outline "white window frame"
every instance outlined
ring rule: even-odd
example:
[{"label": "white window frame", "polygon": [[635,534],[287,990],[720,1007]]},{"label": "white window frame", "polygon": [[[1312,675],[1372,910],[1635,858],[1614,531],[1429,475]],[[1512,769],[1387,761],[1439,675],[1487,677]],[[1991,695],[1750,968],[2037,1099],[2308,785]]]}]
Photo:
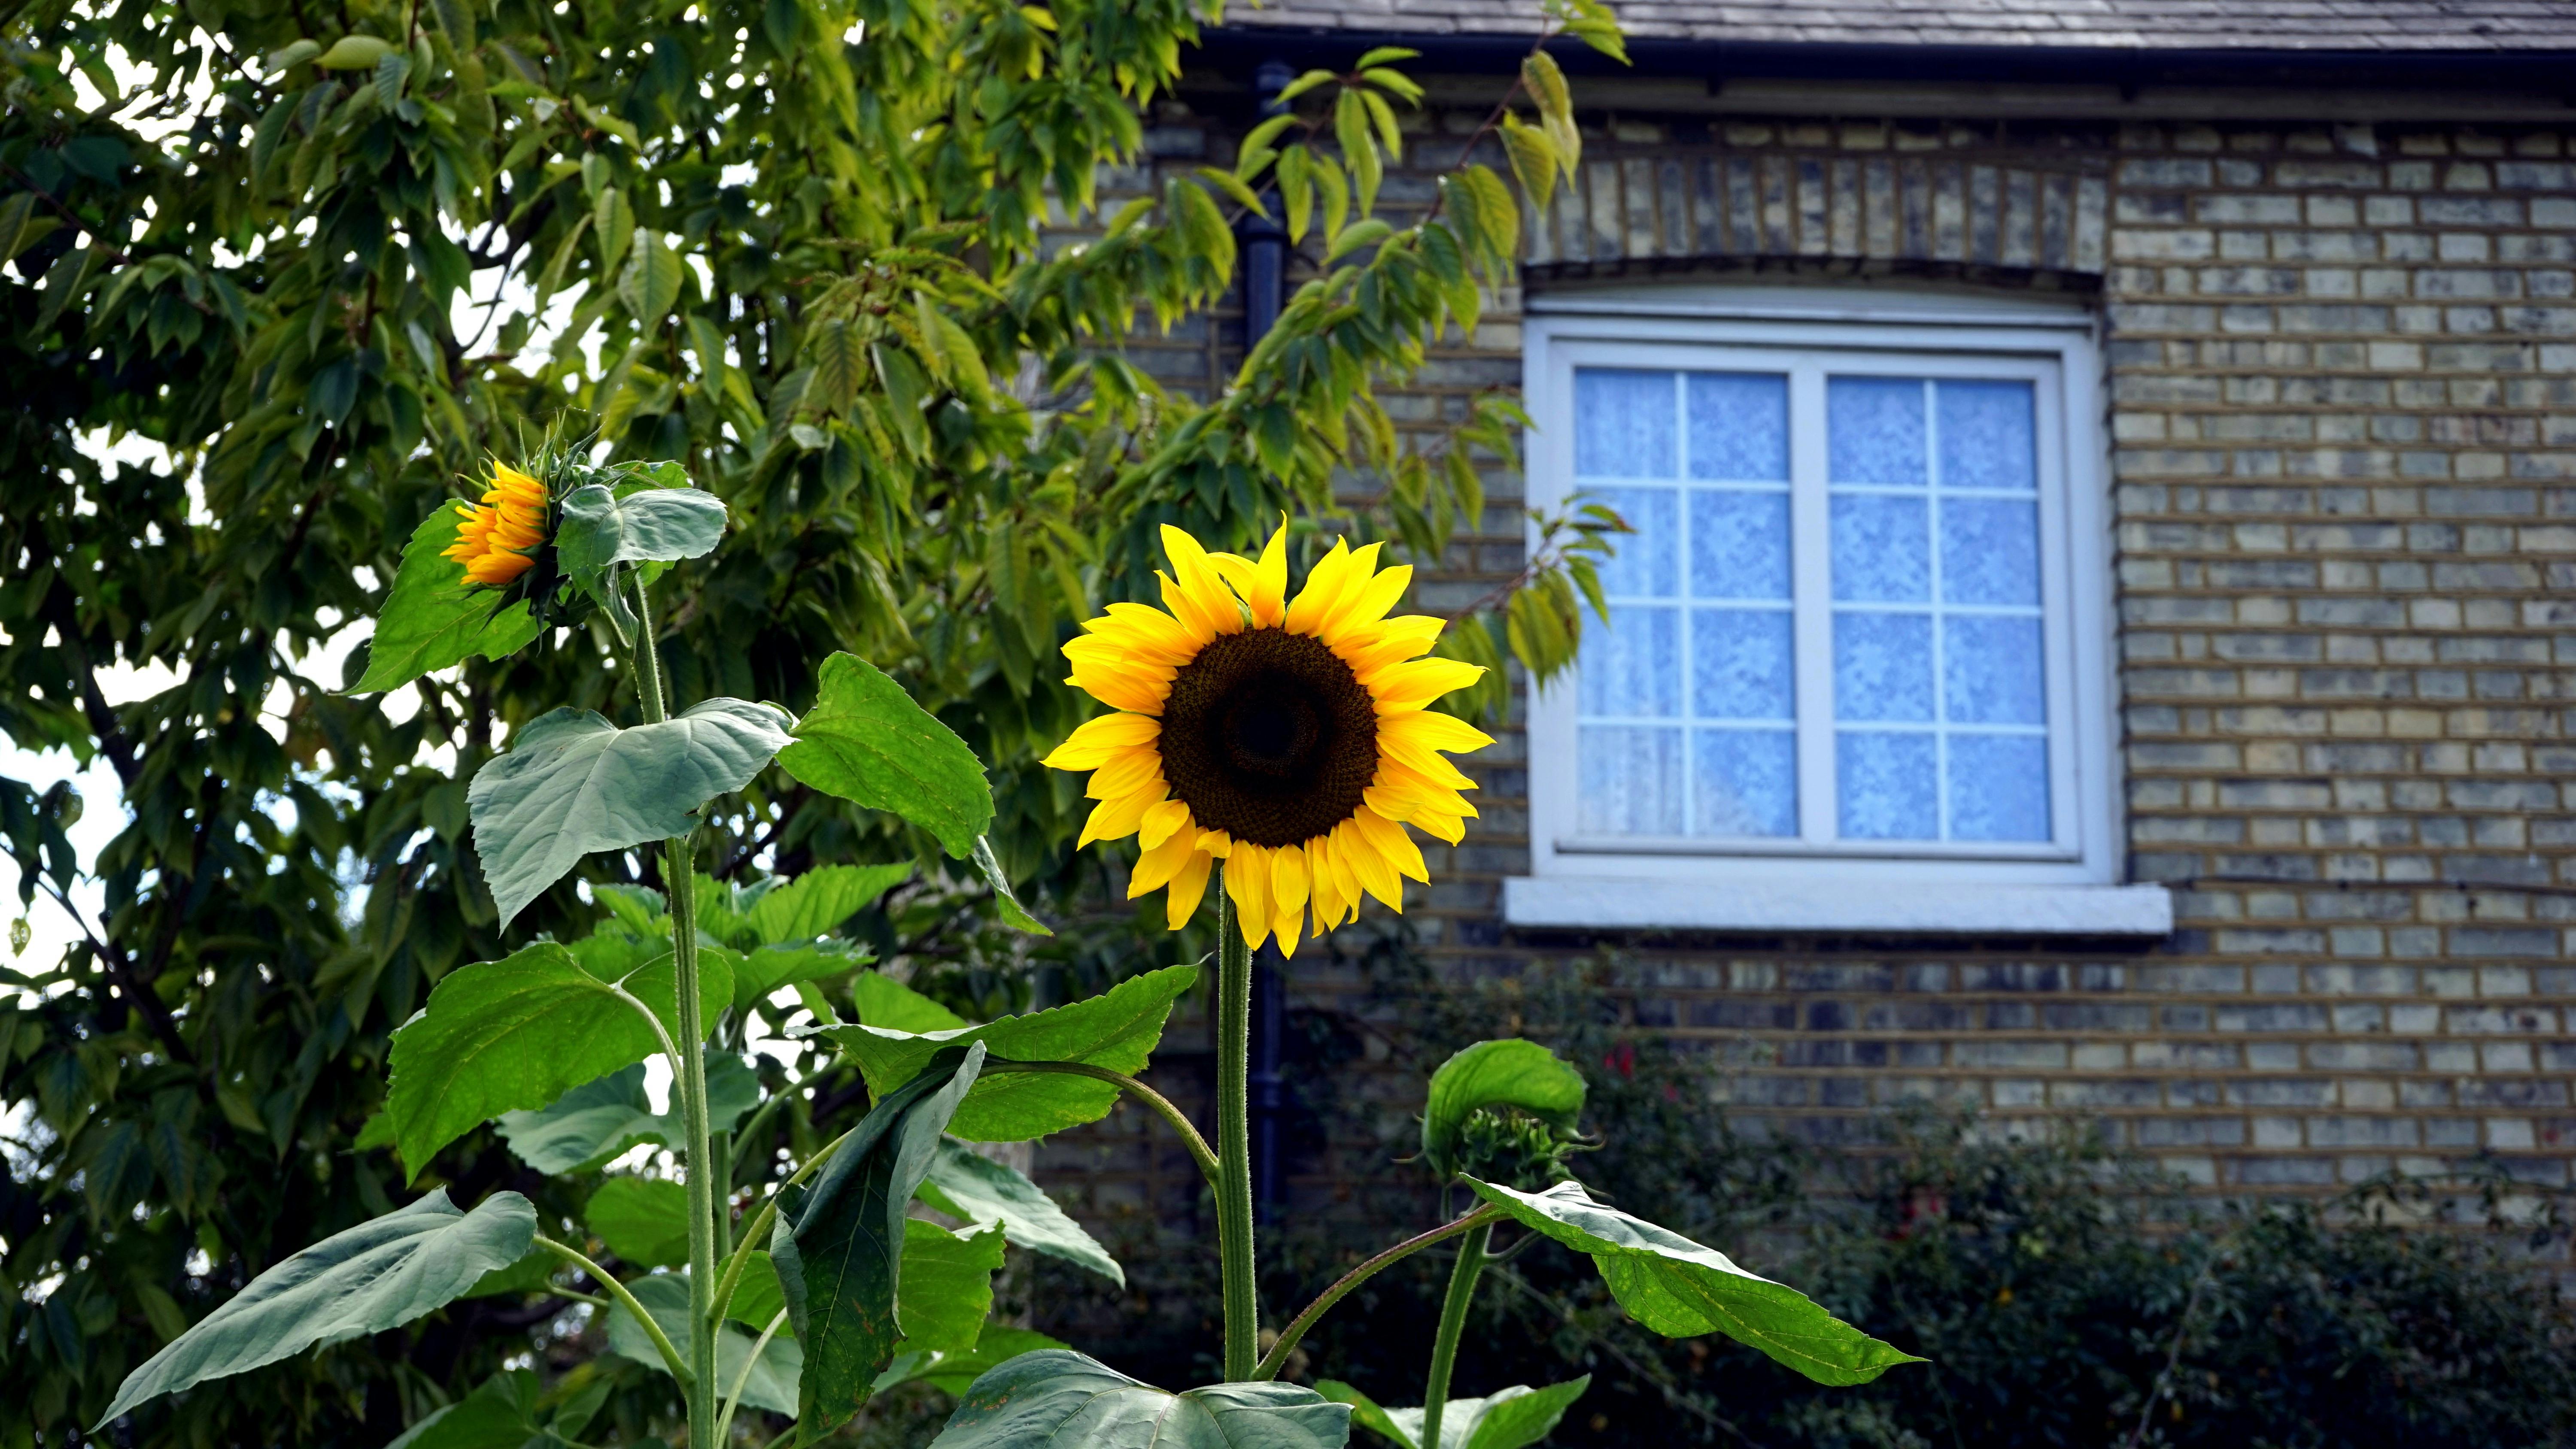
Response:
[{"label": "white window frame", "polygon": [[[1530,876],[1505,882],[1505,919],[1526,926],[2161,934],[2171,929],[2170,897],[2161,885],[2124,886],[2113,662],[2111,543],[2095,320],[2083,307],[1875,291],[1842,282],[1831,287],[1628,287],[1532,297],[1524,330],[1524,397],[1535,427],[1525,440],[1531,505],[1544,511],[1560,506],[1573,488],[1572,380],[1576,366],[1790,373],[1791,436],[1822,436],[1823,372],[2028,378],[2041,393],[2037,410],[2052,837],[2046,844],[1834,841],[1830,808],[1833,766],[1831,603],[1796,613],[1800,828],[1798,836],[1688,839],[1585,838],[1577,832],[1576,689],[1571,672],[1531,698],[1528,713]],[[1829,561],[1824,459],[1792,447],[1792,567],[1798,595],[1821,597]]]}]

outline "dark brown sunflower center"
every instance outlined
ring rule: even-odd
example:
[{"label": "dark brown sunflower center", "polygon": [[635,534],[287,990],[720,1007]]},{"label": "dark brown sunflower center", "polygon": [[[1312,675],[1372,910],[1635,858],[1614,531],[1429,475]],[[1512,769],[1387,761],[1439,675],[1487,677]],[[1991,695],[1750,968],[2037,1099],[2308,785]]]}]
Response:
[{"label": "dark brown sunflower center", "polygon": [[1294,844],[1322,835],[1357,811],[1376,770],[1376,723],[1372,698],[1346,664],[1315,638],[1267,628],[1220,636],[1177,672],[1164,708],[1161,747],[1166,782],[1200,825],[1264,847]]}]

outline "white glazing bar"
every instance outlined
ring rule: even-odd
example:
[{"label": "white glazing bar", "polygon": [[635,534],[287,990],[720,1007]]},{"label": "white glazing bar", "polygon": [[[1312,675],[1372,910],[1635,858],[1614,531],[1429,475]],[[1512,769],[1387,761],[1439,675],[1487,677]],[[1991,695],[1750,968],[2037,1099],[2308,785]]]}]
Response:
[{"label": "white glazing bar", "polygon": [[1935,754],[1935,840],[1950,840],[1949,799],[1949,755],[1947,733],[1947,698],[1942,560],[1943,507],[1938,406],[1934,380],[1927,378],[1922,381],[1924,420],[1924,462],[1929,506],[1926,511],[1928,584]]},{"label": "white glazing bar", "polygon": [[1791,542],[1798,810],[1801,839],[1812,844],[1830,844],[1837,836],[1834,754],[1834,718],[1828,479],[1824,376],[1821,366],[1803,361],[1790,372]]}]

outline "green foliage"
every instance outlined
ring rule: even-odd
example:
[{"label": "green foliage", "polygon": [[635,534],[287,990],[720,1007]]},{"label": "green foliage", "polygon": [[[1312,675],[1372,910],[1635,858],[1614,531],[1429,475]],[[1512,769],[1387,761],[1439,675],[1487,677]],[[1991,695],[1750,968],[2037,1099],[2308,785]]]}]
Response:
[{"label": "green foliage", "polygon": [[[1449,1400],[1441,1424],[1442,1449],[1521,1449],[1545,1439],[1590,1383],[1590,1375],[1537,1390],[1510,1385],[1487,1396]],[[1324,1397],[1353,1406],[1353,1422],[1379,1434],[1405,1449],[1419,1449],[1425,1411],[1420,1408],[1385,1409],[1346,1383],[1327,1379],[1316,1385]]]},{"label": "green foliage", "polygon": [[530,643],[542,629],[525,600],[505,602],[496,595],[467,590],[463,563],[443,555],[457,541],[460,516],[454,508],[437,507],[418,525],[405,549],[367,649],[367,668],[350,692],[365,693],[393,689],[433,671],[449,668],[472,656],[492,660],[504,659]]},{"label": "green foliage", "polygon": [[687,1195],[679,1182],[630,1176],[610,1177],[594,1191],[584,1211],[584,1224],[609,1250],[626,1263],[639,1268],[674,1267],[686,1265],[688,1249]]},{"label": "green foliage", "polygon": [[[415,1180],[439,1150],[484,1121],[509,1111],[548,1107],[570,1090],[646,1058],[676,1026],[673,959],[667,952],[613,981],[594,974],[561,945],[539,942],[504,959],[460,968],[438,984],[425,1011],[394,1034],[386,1108],[398,1155]],[[711,956],[699,982],[702,1011],[719,1012],[733,993],[720,957]]]},{"label": "green foliage", "polygon": [[974,1349],[994,1302],[992,1276],[1003,1267],[1005,1241],[999,1232],[974,1227],[961,1235],[921,1219],[905,1218],[895,1305],[902,1345],[944,1353],[957,1353]]},{"label": "green foliage", "polygon": [[[638,1062],[572,1089],[542,1108],[506,1111],[493,1119],[499,1134],[523,1163],[541,1173],[556,1175],[590,1172],[633,1147],[648,1142],[670,1147],[682,1139],[677,1113],[654,1113],[644,1088],[645,1068]],[[708,1093],[714,1130],[728,1131],[760,1102],[757,1078],[729,1053],[714,1053],[708,1059]]]},{"label": "green foliage", "polygon": [[968,1222],[998,1226],[1011,1244],[1083,1267],[1125,1287],[1125,1272],[1106,1250],[1024,1174],[951,1141],[942,1141],[920,1192],[923,1202]]},{"label": "green foliage", "polygon": [[787,718],[777,707],[721,697],[694,705],[672,719],[622,729],[596,712],[564,707],[523,726],[509,751],[478,770],[467,793],[474,843],[504,925],[591,852],[620,850],[688,834],[708,800],[744,787],[788,741]]},{"label": "green foliage", "polygon": [[[801,1381],[808,1367],[797,1340],[781,1332],[754,1356],[758,1333],[728,1321],[718,1331],[715,1367],[720,1386],[727,1390],[740,1378],[743,1404],[786,1416],[798,1413]],[[629,1290],[686,1360],[693,1344],[686,1273],[652,1274],[632,1281]],[[617,1305],[607,1315],[607,1340],[610,1350],[656,1370],[664,1369],[660,1353],[625,1306]]]},{"label": "green foliage", "polygon": [[146,1399],[188,1388],[201,1380],[242,1372],[321,1343],[397,1327],[451,1302],[487,1274],[525,1255],[536,1223],[529,1200],[513,1192],[494,1193],[469,1212],[457,1210],[440,1189],[396,1212],[332,1236],[286,1258],[163,1348],[129,1377],[99,1419],[103,1425]]},{"label": "green foliage", "polygon": [[1271,1383],[1229,1383],[1173,1394],[1136,1381],[1078,1353],[1060,1350],[1025,1353],[979,1377],[960,1399],[955,1413],[933,1449],[1341,1449],[1348,1436],[1349,1409],[1303,1387]]},{"label": "green foliage", "polygon": [[[1175,1001],[1198,981],[1198,968],[1175,965],[1132,978],[1099,997],[970,1027],[939,1029],[923,1034],[865,1024],[824,1030],[863,1072],[871,1092],[883,1094],[915,1078],[938,1053],[969,1041],[982,1044],[1000,1061],[1075,1062],[1131,1075],[1145,1068]],[[1117,1101],[1118,1088],[1111,1083],[1073,1075],[1046,1073],[995,1073],[974,1084],[947,1129],[966,1141],[1023,1141],[1101,1119]]]},{"label": "green foliage", "polygon": [[459,1401],[433,1410],[388,1445],[385,1449],[568,1449],[598,1405],[549,1404],[535,1372],[523,1369],[496,1375]]},{"label": "green foliage", "polygon": [[1522,1111],[1549,1127],[1572,1133],[1587,1090],[1582,1075],[1543,1046],[1524,1039],[1481,1041],[1459,1051],[1431,1074],[1423,1117],[1422,1151],[1426,1163],[1444,1179],[1474,1170],[1459,1159],[1460,1137],[1476,1114],[1500,1107]]},{"label": "green foliage", "polygon": [[823,662],[816,706],[794,725],[794,741],[779,752],[780,765],[803,784],[861,805],[894,813],[930,832],[951,857],[968,857],[994,813],[982,765],[968,747],[881,671],[856,656],[837,654]]},{"label": "green foliage", "polygon": [[807,1365],[795,1412],[808,1428],[828,1428],[857,1412],[894,1356],[900,1335],[897,1304],[908,1233],[906,1208],[928,1172],[941,1136],[984,1064],[986,1048],[976,1043],[942,1051],[902,1085],[883,1094],[823,1169],[803,1201],[780,1216],[770,1251]]}]

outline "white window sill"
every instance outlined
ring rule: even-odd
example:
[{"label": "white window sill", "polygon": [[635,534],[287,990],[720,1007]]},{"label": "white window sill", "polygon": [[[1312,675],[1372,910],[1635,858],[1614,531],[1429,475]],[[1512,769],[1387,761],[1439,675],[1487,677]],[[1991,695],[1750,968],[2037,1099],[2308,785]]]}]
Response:
[{"label": "white window sill", "polygon": [[1705,882],[1566,877],[1521,877],[1504,881],[1504,920],[1514,926],[1728,930],[1844,930],[1924,933],[2162,936],[2174,928],[2170,892],[2162,885],[1903,884],[1880,882]]}]

